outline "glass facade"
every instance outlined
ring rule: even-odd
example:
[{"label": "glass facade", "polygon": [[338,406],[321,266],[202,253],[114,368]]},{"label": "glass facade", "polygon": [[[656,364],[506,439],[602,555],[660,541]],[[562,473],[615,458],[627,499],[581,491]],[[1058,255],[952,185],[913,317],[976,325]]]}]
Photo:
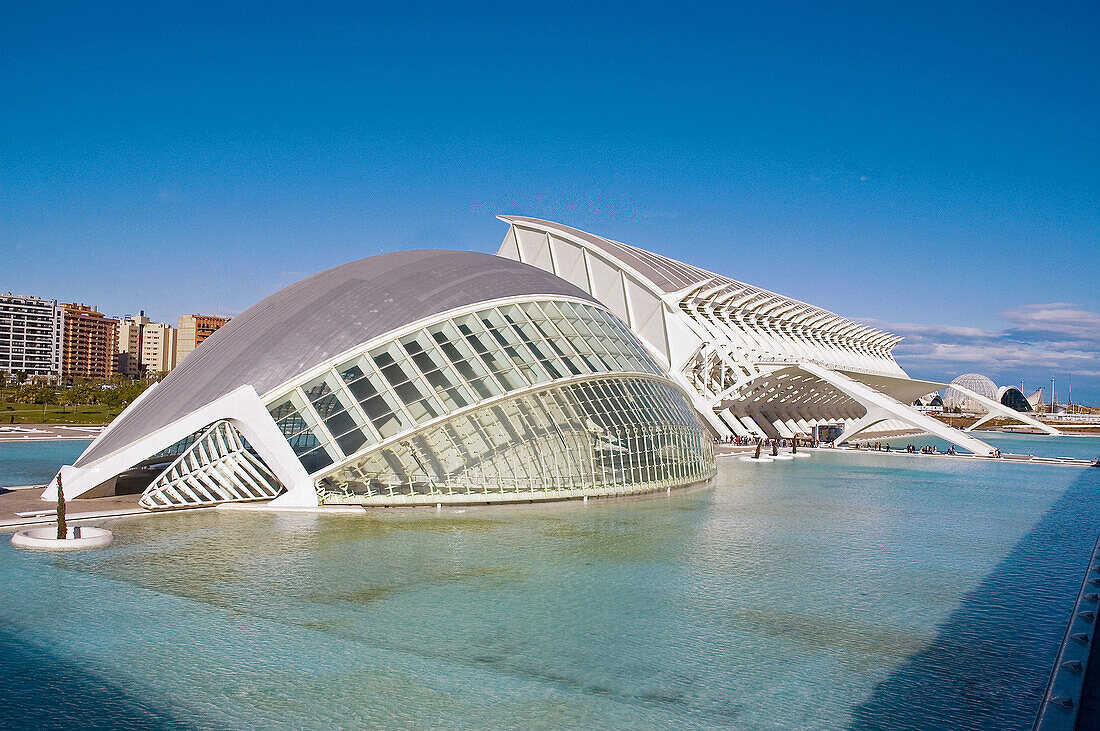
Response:
[{"label": "glass facade", "polygon": [[[381,495],[444,494],[453,489],[473,490],[478,479],[497,490],[506,482],[515,489],[574,489],[583,484],[618,484],[638,478],[639,484],[680,484],[673,474],[705,479],[713,465],[709,439],[681,394],[662,380],[664,373],[625,326],[606,310],[591,304],[554,300],[499,305],[442,320],[352,355],[323,374],[269,401],[268,410],[307,471],[317,479],[322,500],[359,500]],[[564,454],[577,455],[589,449],[588,468]],[[634,379],[607,379],[614,374],[635,374]],[[523,389],[525,393],[509,399],[506,394]],[[587,440],[568,445],[582,433]],[[461,411],[453,420],[440,418]],[[686,450],[698,455],[686,460]]]},{"label": "glass facade", "polygon": [[411,434],[334,471],[318,482],[319,497],[323,504],[364,503],[479,501],[491,499],[533,499],[597,493],[624,494],[694,483],[714,476],[711,440],[677,390],[663,382],[637,378],[598,378],[530,392],[464,413]]}]

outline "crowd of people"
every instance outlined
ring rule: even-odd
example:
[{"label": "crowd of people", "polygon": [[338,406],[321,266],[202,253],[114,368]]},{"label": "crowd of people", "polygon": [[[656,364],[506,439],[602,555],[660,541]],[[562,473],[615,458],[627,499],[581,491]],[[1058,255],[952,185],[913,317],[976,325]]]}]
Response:
[{"label": "crowd of people", "polygon": [[729,437],[715,439],[715,444],[720,444],[736,446],[751,446],[755,445],[759,442],[764,446],[770,447],[773,443],[780,448],[789,447],[793,444],[798,447],[817,447],[821,445],[818,440],[810,438],[797,438],[793,440],[785,438],[774,439],[766,437],[762,439],[759,437],[746,437],[734,435]]},{"label": "crowd of people", "polygon": [[[919,447],[911,443],[902,448],[904,452],[912,454],[918,452],[922,454],[935,455],[939,454],[953,456],[957,454],[956,449],[954,445],[949,445],[946,451],[940,451],[936,445],[923,445]],[[873,451],[884,451],[889,452],[893,450],[889,443],[875,442],[877,443],[860,443],[856,442],[852,447],[857,450],[865,449]],[[999,450],[994,450],[994,456],[1000,456]]]},{"label": "crowd of people", "polygon": [[[821,441],[811,438],[798,438],[794,439],[782,438],[775,439],[767,437],[733,435],[725,438],[715,438],[715,444],[738,446],[753,446],[759,444],[765,447],[770,447],[774,445],[779,448],[792,447],[792,442],[798,447],[820,447]],[[851,447],[856,450],[861,450],[891,452],[899,449],[910,454],[944,455],[953,456],[957,455],[955,445],[949,445],[946,451],[940,451],[936,445],[924,445],[906,444],[903,448],[893,447],[887,442],[852,442]],[[1000,451],[995,449],[991,456],[1001,457]]]},{"label": "crowd of people", "polygon": [[[853,442],[853,448],[857,450],[882,451],[891,452],[892,448],[890,444],[881,442],[870,443],[870,442],[863,443],[857,442]],[[907,445],[906,451],[909,451],[907,447],[912,445]]]}]

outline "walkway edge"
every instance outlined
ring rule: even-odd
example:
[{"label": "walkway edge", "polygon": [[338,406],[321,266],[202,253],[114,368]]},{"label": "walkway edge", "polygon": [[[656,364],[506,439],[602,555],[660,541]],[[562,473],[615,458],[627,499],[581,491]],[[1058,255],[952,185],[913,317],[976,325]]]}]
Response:
[{"label": "walkway edge", "polygon": [[1095,635],[1097,612],[1100,607],[1100,536],[1098,536],[1086,573],[1063,638],[1060,650],[1033,726],[1033,731],[1072,731],[1076,726],[1091,650]]}]

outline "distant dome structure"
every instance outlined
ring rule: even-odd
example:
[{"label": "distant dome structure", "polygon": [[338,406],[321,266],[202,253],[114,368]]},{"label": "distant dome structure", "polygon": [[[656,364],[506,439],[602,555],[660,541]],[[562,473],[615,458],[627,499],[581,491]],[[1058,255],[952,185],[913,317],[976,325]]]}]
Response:
[{"label": "distant dome structure", "polygon": [[1033,407],[1027,398],[1017,386],[1002,386],[997,393],[997,400],[1002,404],[1019,412],[1033,412]]},{"label": "distant dome structure", "polygon": [[[967,373],[959,376],[952,381],[950,386],[959,385],[993,401],[998,401],[998,390],[996,384],[986,376],[974,373]],[[987,409],[970,396],[957,389],[948,387],[943,402],[945,408],[950,409],[958,408],[962,411],[977,412],[985,412]]]}]

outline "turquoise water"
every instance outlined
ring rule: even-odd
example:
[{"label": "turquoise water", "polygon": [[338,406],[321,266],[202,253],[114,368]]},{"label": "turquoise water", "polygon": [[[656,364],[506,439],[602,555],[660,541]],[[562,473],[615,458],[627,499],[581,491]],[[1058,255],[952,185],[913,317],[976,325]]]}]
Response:
[{"label": "turquoise water", "polygon": [[62,464],[71,464],[88,445],[88,440],[60,441],[22,442],[0,442],[0,487],[44,484],[54,477]]},{"label": "turquoise water", "polygon": [[[0,677],[5,680],[0,725],[160,728],[361,727],[365,726],[699,728],[1025,728],[1030,725],[1096,538],[1100,470],[818,452],[811,459],[763,465],[724,461],[713,487],[639,500],[443,511],[388,511],[365,517],[194,512],[111,521],[117,543],[104,551],[58,556],[24,553],[0,543]],[[995,437],[1002,450],[1086,456],[1100,454],[1100,439],[1062,439]]]},{"label": "turquoise water", "polygon": [[[1069,436],[1054,438],[1036,435],[982,432],[974,433],[978,438],[995,445],[1004,453],[1023,454],[1048,457],[1068,457],[1092,460],[1100,457],[1100,437],[1092,436]],[[912,443],[918,448],[924,445],[935,445],[939,451],[944,452],[950,447],[950,443],[937,437],[928,436],[901,438],[887,440],[894,447],[904,447],[905,444]]]}]

